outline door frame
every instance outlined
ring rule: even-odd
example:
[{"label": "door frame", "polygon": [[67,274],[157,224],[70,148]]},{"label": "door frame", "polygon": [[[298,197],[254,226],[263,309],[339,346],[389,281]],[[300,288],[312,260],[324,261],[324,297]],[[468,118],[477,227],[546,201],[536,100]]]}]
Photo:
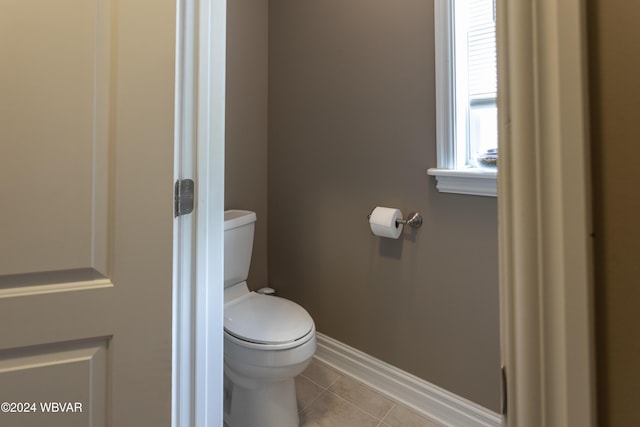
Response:
[{"label": "door frame", "polygon": [[591,193],[589,147],[585,0],[560,0],[520,1],[498,0],[498,37],[500,158],[499,171],[499,233],[501,332],[501,356],[505,367],[507,392],[505,424],[510,427],[571,426],[595,426],[595,384],[593,306]]},{"label": "door frame", "polygon": [[175,179],[194,178],[196,183],[196,208],[193,214],[177,218],[174,234],[174,285],[172,427],[223,427],[223,248],[225,109],[226,47],[226,0],[177,0],[176,75],[175,113],[176,129]]}]

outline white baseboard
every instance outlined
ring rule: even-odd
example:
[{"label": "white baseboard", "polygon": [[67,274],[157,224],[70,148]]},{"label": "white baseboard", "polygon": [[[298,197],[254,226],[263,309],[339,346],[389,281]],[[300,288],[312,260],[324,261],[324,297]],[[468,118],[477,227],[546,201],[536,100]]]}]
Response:
[{"label": "white baseboard", "polygon": [[446,426],[457,427],[501,427],[501,419],[500,415],[432,384],[320,333],[317,333],[317,350],[315,355],[317,359],[354,378],[392,399],[409,407],[415,411]]}]

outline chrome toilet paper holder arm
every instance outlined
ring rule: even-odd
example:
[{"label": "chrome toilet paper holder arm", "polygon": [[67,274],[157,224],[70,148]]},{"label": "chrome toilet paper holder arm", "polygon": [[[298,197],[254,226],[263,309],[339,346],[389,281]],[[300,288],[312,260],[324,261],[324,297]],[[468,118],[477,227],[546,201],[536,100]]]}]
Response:
[{"label": "chrome toilet paper holder arm", "polygon": [[[401,224],[406,225],[412,228],[417,229],[421,227],[423,222],[422,216],[417,212],[410,212],[407,219],[396,219],[396,226]],[[367,215],[368,220],[371,217],[371,213]]]},{"label": "chrome toilet paper holder arm", "polygon": [[400,219],[396,220],[397,225],[398,224],[404,224],[412,228],[416,229],[420,228],[423,222],[423,220],[421,216],[418,212],[410,212],[408,218],[406,219]]}]

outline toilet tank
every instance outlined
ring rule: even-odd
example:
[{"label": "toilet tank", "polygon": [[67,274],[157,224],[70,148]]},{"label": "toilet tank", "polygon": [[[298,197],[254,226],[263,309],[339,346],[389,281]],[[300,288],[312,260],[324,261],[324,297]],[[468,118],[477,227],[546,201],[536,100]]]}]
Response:
[{"label": "toilet tank", "polygon": [[224,212],[224,288],[246,281],[248,274],[251,259],[256,215],[254,212],[242,210],[228,210]]}]

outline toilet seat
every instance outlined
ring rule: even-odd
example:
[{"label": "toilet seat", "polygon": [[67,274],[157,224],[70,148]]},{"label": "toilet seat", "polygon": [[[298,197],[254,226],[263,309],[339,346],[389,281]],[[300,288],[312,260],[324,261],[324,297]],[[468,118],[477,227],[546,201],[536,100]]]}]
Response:
[{"label": "toilet seat", "polygon": [[283,298],[250,292],[227,303],[224,308],[224,330],[230,335],[245,342],[262,345],[279,345],[293,343],[308,335],[314,328],[314,324],[310,315],[298,304]]}]

